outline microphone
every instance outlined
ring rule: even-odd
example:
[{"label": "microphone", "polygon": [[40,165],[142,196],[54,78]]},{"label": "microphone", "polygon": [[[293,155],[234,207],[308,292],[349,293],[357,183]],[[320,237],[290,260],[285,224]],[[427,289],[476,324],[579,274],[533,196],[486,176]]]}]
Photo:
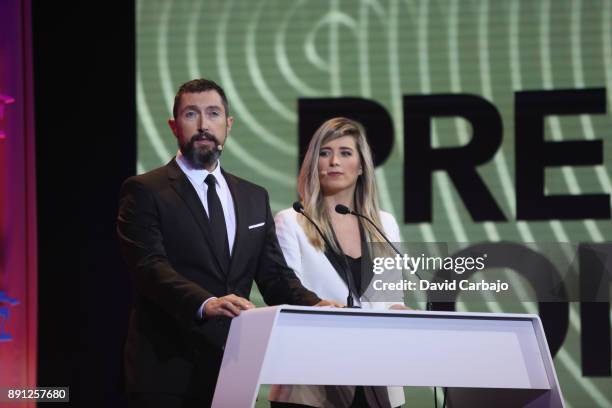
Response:
[{"label": "microphone", "polygon": [[337,204],[335,207],[335,211],[340,214],[344,215],[347,214],[348,214],[353,212],[346,206],[341,204]]},{"label": "microphone", "polygon": [[[348,207],[339,203],[335,208],[336,212],[343,215],[350,214],[364,219],[368,221],[378,232],[394,251],[401,257],[404,255],[400,252],[397,248],[388,238],[384,232],[368,217],[362,214],[356,212],[352,210]],[[432,305],[429,300],[427,303],[427,310],[432,311]],[[418,272],[415,269],[415,274],[419,280],[422,280]]]},{"label": "microphone", "polygon": [[292,206],[294,210],[295,211],[303,215],[304,215],[304,208],[301,202],[297,201],[293,203]]},{"label": "microphone", "polygon": [[[327,238],[323,233],[317,224],[306,214],[303,206],[301,202],[295,201],[292,206],[295,211],[303,215],[315,228],[324,241],[326,245],[332,252],[336,257],[340,256],[334,250]],[[342,256],[343,262],[340,264],[343,264],[345,277],[347,284],[348,289],[347,304],[347,308],[355,308],[353,299],[352,294],[353,292],[351,286],[349,272],[349,267],[348,262],[345,255]]]}]

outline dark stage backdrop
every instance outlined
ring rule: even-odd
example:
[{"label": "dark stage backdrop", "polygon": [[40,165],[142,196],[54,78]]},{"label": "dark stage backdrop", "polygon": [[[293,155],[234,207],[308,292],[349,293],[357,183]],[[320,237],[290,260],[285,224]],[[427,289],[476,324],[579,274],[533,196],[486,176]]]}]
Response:
[{"label": "dark stage backdrop", "polygon": [[[299,159],[299,137],[308,137],[313,119],[304,107],[313,106],[313,98],[326,98],[329,115],[338,109],[342,97],[362,98],[352,108],[366,107],[362,116],[379,115],[386,126],[368,128],[371,143],[389,151],[376,171],[382,207],[399,219],[404,242],[455,242],[508,241],[520,243],[603,242],[612,236],[610,217],[612,118],[609,112],[612,99],[612,0],[532,1],[327,0],[205,1],[137,0],[137,39],[138,173],[165,164],[178,148],[166,124],[178,84],[196,77],[212,78],[225,87],[236,122],[222,159],[225,168],[268,188],[274,212],[290,206],[295,197],[295,177]],[[571,303],[549,316],[545,325],[559,329],[547,332],[560,347],[553,359],[569,406],[611,406],[609,304],[590,305]],[[469,196],[483,188],[455,184],[445,171],[432,171],[433,186],[415,184],[416,175],[429,176],[430,168],[447,164],[437,159],[423,160],[429,148],[459,147],[468,144],[475,129],[479,140],[501,138],[498,146],[483,159],[477,170],[489,195],[468,206],[460,193]],[[577,147],[570,156],[583,159],[583,166],[536,168],[550,158],[531,144],[539,138],[552,142],[581,141],[594,143],[594,156]],[[469,303],[458,301],[457,310],[538,313],[537,302],[498,303],[495,298],[482,297]],[[597,205],[580,201],[570,204],[530,201],[530,187],[534,186],[546,195],[598,195]],[[415,141],[424,134],[416,124],[418,108],[447,112],[447,116],[434,118],[424,146]],[[544,118],[543,133],[519,127],[519,121],[539,110],[569,114]],[[482,108],[487,120],[470,122],[459,116],[466,103],[476,102],[474,110]],[[409,390],[407,400],[419,405],[432,401],[428,390]],[[508,279],[530,288],[508,270]],[[563,94],[546,92],[564,89],[577,91]],[[538,175],[544,174],[544,185],[538,186]],[[265,406],[264,389],[258,406]],[[412,305],[424,305],[412,296]]]},{"label": "dark stage backdrop", "polygon": [[39,261],[38,384],[42,386],[70,386],[71,405],[77,407],[124,407],[122,393],[122,352],[132,291],[127,273],[120,257],[115,236],[118,191],[122,181],[135,172],[136,147],[134,1],[122,0],[114,2],[65,2],[34,1],[32,7],[35,104],[36,122],[36,168],[37,172]]}]

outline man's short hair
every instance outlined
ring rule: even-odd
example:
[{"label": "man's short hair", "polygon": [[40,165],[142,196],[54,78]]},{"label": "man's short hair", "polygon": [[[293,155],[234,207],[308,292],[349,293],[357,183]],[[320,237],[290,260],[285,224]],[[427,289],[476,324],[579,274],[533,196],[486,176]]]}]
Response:
[{"label": "man's short hair", "polygon": [[226,117],[229,116],[229,105],[224,90],[216,83],[213,80],[203,79],[195,79],[187,82],[181,85],[174,99],[173,112],[173,116],[176,120],[178,112],[177,111],[180,105],[181,97],[184,93],[197,93],[214,90],[220,95],[225,111]]}]

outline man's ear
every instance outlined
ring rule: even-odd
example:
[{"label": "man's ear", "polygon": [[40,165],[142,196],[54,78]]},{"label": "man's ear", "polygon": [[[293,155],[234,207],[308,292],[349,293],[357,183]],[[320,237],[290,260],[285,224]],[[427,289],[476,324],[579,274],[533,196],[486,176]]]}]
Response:
[{"label": "man's ear", "polygon": [[175,137],[178,137],[176,131],[176,122],[174,118],[172,118],[168,119],[168,122],[167,122],[171,130]]},{"label": "man's ear", "polygon": [[232,116],[230,116],[226,118],[227,131],[228,136],[230,132],[233,125],[234,119]]}]

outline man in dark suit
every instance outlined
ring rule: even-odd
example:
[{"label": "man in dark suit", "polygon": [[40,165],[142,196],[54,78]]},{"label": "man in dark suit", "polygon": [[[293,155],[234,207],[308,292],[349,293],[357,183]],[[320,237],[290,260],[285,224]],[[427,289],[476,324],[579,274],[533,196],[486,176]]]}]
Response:
[{"label": "man in dark suit", "polygon": [[125,351],[126,384],[130,406],[159,407],[209,406],[212,400],[231,318],[255,306],[248,300],[253,281],[257,284],[267,304],[329,305],[334,303],[321,300],[313,293],[304,288],[285,262],[277,240],[267,192],[262,188],[221,170],[219,158],[233,123],[224,91],[214,82],[202,78],[183,84],[176,95],[170,127],[179,144],[179,153],[166,165],[145,174],[128,178],[122,186],[117,227],[122,251],[138,291],[131,315]]}]

